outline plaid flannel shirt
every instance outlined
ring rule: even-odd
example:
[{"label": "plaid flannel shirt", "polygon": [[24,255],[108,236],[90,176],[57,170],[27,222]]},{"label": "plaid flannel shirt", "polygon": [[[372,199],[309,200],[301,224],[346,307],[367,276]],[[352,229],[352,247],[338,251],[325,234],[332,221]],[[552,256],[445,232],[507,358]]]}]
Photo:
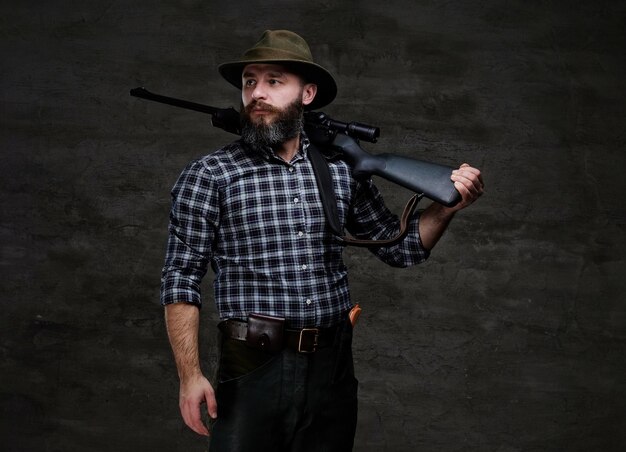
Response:
[{"label": "plaid flannel shirt", "polygon": [[[286,318],[290,327],[331,326],[339,322],[345,312],[351,308],[346,267],[342,259],[343,246],[327,226],[312,167],[307,156],[308,139],[303,135],[301,150],[289,164],[278,158],[270,150],[256,151],[238,141],[226,146],[214,153],[190,163],[182,172],[172,191],[172,203],[166,259],[161,282],[161,301],[163,305],[180,302],[192,303],[201,306],[200,283],[210,265],[215,273],[214,296],[220,318],[246,318],[249,313],[261,313]],[[343,160],[328,161],[335,191],[340,220],[350,233],[359,238],[384,239],[394,236],[399,230],[399,219],[385,207],[381,195],[371,181],[361,183],[352,179],[349,167]],[[399,245],[371,250],[377,257],[393,266],[404,267],[425,261],[429,254],[419,241],[418,228],[419,214],[415,214],[410,225],[411,232]]]}]

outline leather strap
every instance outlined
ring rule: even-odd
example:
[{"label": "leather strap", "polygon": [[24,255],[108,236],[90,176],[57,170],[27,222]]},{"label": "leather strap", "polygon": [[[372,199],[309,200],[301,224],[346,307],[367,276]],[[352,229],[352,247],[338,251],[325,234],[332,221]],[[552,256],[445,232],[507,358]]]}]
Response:
[{"label": "leather strap", "polygon": [[394,237],[390,239],[376,240],[357,239],[349,236],[343,236],[342,240],[348,245],[364,247],[372,247],[391,246],[400,242],[405,238],[409,231],[409,221],[422,196],[421,194],[414,194],[409,200],[403,211],[400,221],[400,229],[398,234]]},{"label": "leather strap", "polygon": [[327,221],[333,233],[341,238],[342,242],[346,245],[362,247],[378,247],[395,245],[404,239],[408,233],[408,224],[422,196],[421,194],[416,194],[412,196],[406,205],[400,219],[400,231],[396,236],[390,239],[378,240],[374,240],[358,239],[345,235],[341,227],[336,202],[336,197],[333,186],[331,174],[327,164],[319,149],[312,143],[309,143],[308,152],[316,179],[320,196]]}]

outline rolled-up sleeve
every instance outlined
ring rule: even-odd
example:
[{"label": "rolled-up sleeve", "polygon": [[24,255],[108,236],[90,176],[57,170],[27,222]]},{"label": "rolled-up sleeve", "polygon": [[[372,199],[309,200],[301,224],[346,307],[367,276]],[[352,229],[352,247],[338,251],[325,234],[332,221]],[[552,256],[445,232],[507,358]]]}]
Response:
[{"label": "rolled-up sleeve", "polygon": [[[347,229],[356,237],[373,240],[382,240],[391,239],[399,233],[400,227],[400,221],[397,215],[393,214],[385,205],[382,195],[372,181],[368,180],[357,184],[355,199],[348,218]],[[420,215],[417,211],[408,222],[408,228],[409,232],[401,242],[391,246],[374,248],[370,248],[371,252],[384,262],[393,267],[407,267],[424,262],[430,255],[429,250],[424,247],[419,236],[419,219]]]},{"label": "rolled-up sleeve", "polygon": [[172,200],[166,256],[161,279],[161,303],[165,305],[173,303],[189,303],[201,306],[200,282],[206,273],[211,256],[213,244],[219,219],[219,191],[215,180],[206,166],[201,161],[194,161],[183,170],[171,192]]}]

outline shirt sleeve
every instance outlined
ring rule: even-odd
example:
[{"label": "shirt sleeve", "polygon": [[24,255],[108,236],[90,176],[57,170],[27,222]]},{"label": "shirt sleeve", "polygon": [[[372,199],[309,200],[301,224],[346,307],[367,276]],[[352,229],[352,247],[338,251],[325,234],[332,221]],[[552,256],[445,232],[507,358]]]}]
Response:
[{"label": "shirt sleeve", "polygon": [[201,161],[194,161],[184,169],[171,192],[172,200],[166,256],[161,279],[161,304],[165,305],[173,303],[183,302],[201,306],[200,282],[206,273],[219,220],[219,192],[216,181]]},{"label": "shirt sleeve", "polygon": [[[394,238],[400,231],[400,221],[397,215],[393,214],[386,206],[382,196],[377,188],[371,180],[366,181],[357,183],[355,199],[350,211],[346,227],[350,233],[359,238],[374,240],[384,240]],[[409,231],[405,238],[397,244],[385,247],[369,248],[371,252],[384,262],[394,267],[407,267],[424,262],[430,255],[429,250],[424,247],[419,236],[419,212],[415,212],[408,222],[407,226]]]}]

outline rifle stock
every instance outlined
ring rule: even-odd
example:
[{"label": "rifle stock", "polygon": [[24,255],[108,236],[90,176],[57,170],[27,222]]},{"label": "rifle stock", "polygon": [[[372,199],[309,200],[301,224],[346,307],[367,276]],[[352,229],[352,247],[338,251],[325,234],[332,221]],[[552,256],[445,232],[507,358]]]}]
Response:
[{"label": "rifle stock", "polygon": [[[305,112],[305,128],[310,140],[319,145],[331,145],[340,150],[353,169],[353,175],[358,178],[364,178],[376,175],[417,193],[421,193],[429,199],[447,206],[454,206],[461,198],[450,178],[453,168],[451,167],[386,153],[374,155],[370,154],[361,148],[355,139],[376,142],[379,135],[379,128],[357,123],[345,123],[331,119],[322,112]],[[238,135],[241,133],[239,117],[239,112],[232,108],[217,108],[193,102],[155,94],[141,87],[130,90],[130,95],[212,115],[212,125]]]},{"label": "rifle stock", "polygon": [[346,159],[352,166],[354,177],[358,178],[376,175],[417,193],[421,193],[428,198],[449,207],[457,204],[461,199],[459,194],[450,178],[453,168],[448,166],[433,163],[387,153],[372,155],[362,149],[358,143],[349,136],[337,134],[332,143],[333,146],[341,150]]}]

